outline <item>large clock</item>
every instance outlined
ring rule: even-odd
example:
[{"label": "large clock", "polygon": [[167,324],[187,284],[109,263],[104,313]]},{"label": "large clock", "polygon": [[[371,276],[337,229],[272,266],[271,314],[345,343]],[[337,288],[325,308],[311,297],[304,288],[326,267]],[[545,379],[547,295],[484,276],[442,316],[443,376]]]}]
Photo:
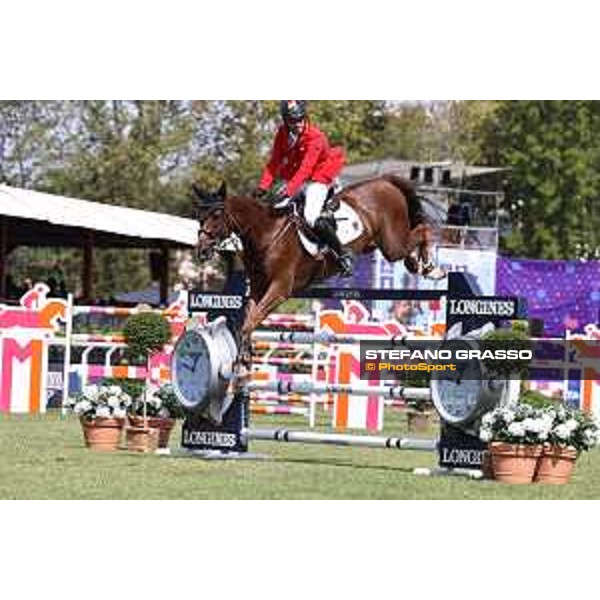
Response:
[{"label": "large clock", "polygon": [[234,338],[227,327],[225,318],[222,317],[207,325],[202,325],[193,320],[187,325],[185,330],[176,343],[171,362],[172,381],[175,393],[182,406],[189,411],[201,411],[208,408],[212,401],[218,401],[223,397],[231,379],[238,351]]},{"label": "large clock", "polygon": [[[432,400],[436,409],[444,421],[450,424],[458,426],[466,426],[472,423],[485,413],[499,405],[505,395],[506,381],[490,378],[486,374],[480,361],[476,360],[452,360],[456,365],[456,371],[436,371],[432,373],[431,384]],[[443,349],[448,349],[454,353],[458,350],[472,350],[477,348],[473,342],[461,339],[455,339],[444,342]]]}]

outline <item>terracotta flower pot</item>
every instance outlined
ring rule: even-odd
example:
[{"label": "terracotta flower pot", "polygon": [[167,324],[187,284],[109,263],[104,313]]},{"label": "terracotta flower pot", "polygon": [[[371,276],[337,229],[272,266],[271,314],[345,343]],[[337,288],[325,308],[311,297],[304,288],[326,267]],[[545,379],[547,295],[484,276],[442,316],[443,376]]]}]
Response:
[{"label": "terracotta flower pot", "polygon": [[[159,417],[147,417],[146,422],[148,427],[155,428],[159,430],[158,448],[167,448],[169,445],[169,441],[172,429],[173,429],[176,423],[175,419]],[[140,416],[130,416],[129,419],[130,424],[134,427],[144,427],[144,419]]]},{"label": "terracotta flower pot", "polygon": [[155,452],[158,447],[159,431],[157,428],[147,427],[127,427],[126,432],[127,450],[134,452]]},{"label": "terracotta flower pot", "polygon": [[89,448],[101,451],[115,451],[119,449],[124,421],[123,419],[110,418],[82,419],[80,421],[82,426],[85,444]]},{"label": "terracotta flower pot", "polygon": [[538,446],[510,444],[501,442],[494,442],[490,444],[489,449],[491,456],[492,466],[495,480],[505,483],[517,484],[532,483],[539,457],[541,456],[543,450],[543,446]]},{"label": "terracotta flower pot", "polygon": [[407,413],[407,418],[408,430],[412,432],[427,432],[431,425],[431,412],[422,412],[414,410],[409,410]]},{"label": "terracotta flower pot", "polygon": [[492,480],[494,477],[491,453],[489,450],[483,452],[482,457],[482,462],[481,469],[484,479]]},{"label": "terracotta flower pot", "polygon": [[569,483],[574,469],[578,454],[574,447],[548,446],[544,446],[544,450],[538,464],[538,468],[535,477],[536,483],[553,484],[565,484]]}]

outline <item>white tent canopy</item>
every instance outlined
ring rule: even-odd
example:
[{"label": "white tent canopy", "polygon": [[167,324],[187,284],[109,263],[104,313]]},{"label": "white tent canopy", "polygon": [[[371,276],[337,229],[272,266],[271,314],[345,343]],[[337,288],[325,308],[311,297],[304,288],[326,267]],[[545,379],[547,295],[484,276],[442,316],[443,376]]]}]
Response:
[{"label": "white tent canopy", "polygon": [[149,240],[162,240],[192,247],[196,244],[199,226],[195,220],[172,216],[167,214],[93,202],[0,185],[0,217],[4,216],[29,220],[42,221],[53,225],[78,228],[105,233]]}]

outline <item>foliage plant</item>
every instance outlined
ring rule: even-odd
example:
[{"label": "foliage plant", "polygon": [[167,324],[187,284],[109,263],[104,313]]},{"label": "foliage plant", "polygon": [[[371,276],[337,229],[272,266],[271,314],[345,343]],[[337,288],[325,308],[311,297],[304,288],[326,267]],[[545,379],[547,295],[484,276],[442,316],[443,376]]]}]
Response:
[{"label": "foliage plant", "polygon": [[171,333],[168,321],[160,314],[148,311],[132,315],[126,321],[123,329],[123,333],[128,349],[129,353],[132,357],[141,358],[146,360],[154,353],[160,351],[171,338]]},{"label": "foliage plant", "polygon": [[[490,351],[494,352],[499,350],[512,351],[533,351],[533,343],[530,338],[528,333],[518,328],[500,328],[485,334],[480,343],[482,351]],[[490,358],[483,358],[482,363],[487,373],[495,377],[508,379],[518,377],[523,379],[527,377],[529,368],[531,361],[526,359],[500,360],[494,360]]]},{"label": "foliage plant", "polygon": [[532,390],[526,390],[521,393],[519,401],[523,403],[538,409],[546,409],[555,408],[559,402],[538,391]]}]

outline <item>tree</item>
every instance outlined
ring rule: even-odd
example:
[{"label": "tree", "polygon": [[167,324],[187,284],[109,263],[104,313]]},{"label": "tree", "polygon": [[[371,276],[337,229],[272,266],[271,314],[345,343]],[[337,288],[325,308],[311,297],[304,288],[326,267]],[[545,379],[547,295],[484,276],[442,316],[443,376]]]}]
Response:
[{"label": "tree", "polygon": [[424,162],[434,162],[446,160],[468,164],[477,164],[483,160],[481,131],[497,106],[493,101],[435,101],[433,102],[404,103],[390,106],[387,116],[384,141],[380,158],[392,157],[397,159]]},{"label": "tree", "polygon": [[0,101],[0,182],[19,187],[33,186],[43,174],[60,142],[54,135],[54,129],[56,125],[56,115],[62,103],[58,102],[24,101]]},{"label": "tree", "polygon": [[[196,131],[197,163],[192,176],[208,185],[216,186],[222,179],[226,180],[230,189],[236,193],[248,193],[257,183],[270,151],[275,131],[279,123],[278,101],[216,101],[204,104],[197,118]],[[310,117],[328,136],[332,144],[344,146],[349,163],[370,159],[380,150],[385,126],[384,103],[379,101],[310,101],[309,105]]]},{"label": "tree", "polygon": [[508,252],[533,258],[562,259],[597,255],[600,247],[600,212],[597,207],[600,190],[600,103],[595,101],[508,101],[500,103],[487,127],[483,146],[489,163],[510,167],[508,195],[513,232],[505,241]]},{"label": "tree", "polygon": [[[48,192],[100,202],[178,214],[190,214],[189,202],[181,180],[187,168],[194,134],[194,123],[189,103],[173,101],[80,101],[66,103],[60,110],[57,129],[61,131],[61,160],[49,165],[41,184]],[[111,296],[118,292],[150,284],[147,252],[137,250],[121,251],[111,250],[99,250],[96,257],[97,291],[100,295]],[[77,279],[78,259],[71,251],[67,259],[72,281]]]},{"label": "tree", "polygon": [[343,146],[346,152],[348,164],[369,160],[377,156],[383,143],[386,121],[385,114],[386,106],[384,101],[369,100],[371,101],[315,101],[310,103],[311,117],[320,128],[327,133],[332,144]]}]

